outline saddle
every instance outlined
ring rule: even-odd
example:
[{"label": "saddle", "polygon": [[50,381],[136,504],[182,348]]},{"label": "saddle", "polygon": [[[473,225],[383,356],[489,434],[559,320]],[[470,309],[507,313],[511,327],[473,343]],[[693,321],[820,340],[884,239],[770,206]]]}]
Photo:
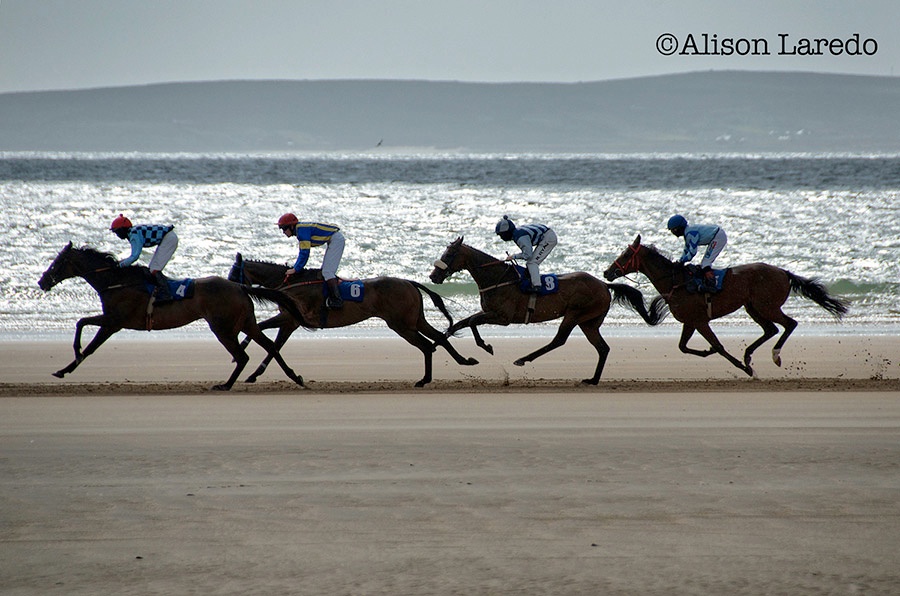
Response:
[{"label": "saddle", "polygon": [[[699,293],[714,294],[722,291],[723,282],[728,269],[703,269],[696,265],[689,265],[684,266],[690,277],[685,286],[688,293]],[[707,274],[708,270],[712,272],[711,279]]]}]

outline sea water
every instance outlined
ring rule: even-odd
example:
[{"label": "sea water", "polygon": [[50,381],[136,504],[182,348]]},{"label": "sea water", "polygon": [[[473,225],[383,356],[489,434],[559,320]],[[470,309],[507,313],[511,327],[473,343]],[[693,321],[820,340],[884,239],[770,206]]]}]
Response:
[{"label": "sea water", "polygon": [[[348,239],[338,275],[348,279],[389,275],[421,281],[445,295],[456,319],[479,311],[477,289],[468,273],[459,272],[439,287],[428,282],[433,261],[460,235],[469,245],[502,258],[516,248],[493,234],[495,222],[505,214],[520,224],[541,222],[555,229],[560,242],[541,268],[545,272],[586,271],[598,277],[637,235],[675,259],[682,253],[683,241],[665,230],[668,217],[681,212],[690,222],[722,225],[729,243],[715,264],[720,267],[763,261],[824,282],[831,292],[851,302],[850,313],[840,324],[813,302],[794,296],[784,308],[805,333],[896,333],[900,327],[900,155],[667,155],[447,154],[408,152],[356,154],[176,154],[0,153],[0,339],[69,337],[77,319],[99,313],[99,298],[82,279],[67,280],[45,294],[36,281],[68,241],[126,257],[130,247],[107,230],[112,219],[122,212],[135,223],[174,224],[181,242],[165,272],[171,277],[227,276],[237,251],[247,258],[293,264],[298,244],[284,237],[274,223],[282,213],[293,212],[302,220],[335,223]],[[671,319],[654,330],[643,325],[633,312],[614,305],[604,326],[605,333],[676,333],[680,324]],[[489,336],[552,333],[557,324],[484,329]],[[717,329],[757,332],[755,324],[741,310],[717,323]],[[326,334],[390,334],[378,320]],[[648,298],[657,295],[645,276],[629,276]],[[202,322],[188,326],[180,333],[209,333]],[[428,316],[442,329],[446,323],[433,308]],[[322,248],[313,250],[310,267],[321,263]],[[141,260],[146,265],[153,250],[148,248]]]}]

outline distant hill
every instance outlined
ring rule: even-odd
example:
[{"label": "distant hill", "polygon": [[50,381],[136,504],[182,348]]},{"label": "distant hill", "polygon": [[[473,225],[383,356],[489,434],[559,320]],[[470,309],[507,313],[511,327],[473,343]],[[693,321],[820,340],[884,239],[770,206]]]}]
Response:
[{"label": "distant hill", "polygon": [[900,78],[792,73],[718,71],[576,84],[489,84],[412,81],[251,81],[184,83],[71,91],[0,94],[0,151],[106,151],[185,152],[328,151],[357,150],[410,148],[486,152],[674,152],[787,151],[900,151]]}]

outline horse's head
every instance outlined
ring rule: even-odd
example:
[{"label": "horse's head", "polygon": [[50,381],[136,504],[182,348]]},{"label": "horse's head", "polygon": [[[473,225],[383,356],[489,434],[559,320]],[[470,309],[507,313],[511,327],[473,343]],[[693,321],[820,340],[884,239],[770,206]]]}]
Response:
[{"label": "horse's head", "polygon": [[48,291],[63,280],[68,279],[76,275],[72,266],[71,256],[73,249],[71,240],[59,253],[51,265],[43,274],[38,282],[39,287],[44,291]]},{"label": "horse's head", "polygon": [[611,282],[618,278],[628,274],[637,272],[639,268],[640,262],[639,252],[641,248],[641,237],[639,234],[633,243],[626,248],[612,263],[603,274],[605,279]]},{"label": "horse's head", "polygon": [[434,268],[429,277],[433,283],[440,284],[450,275],[463,269],[465,265],[465,259],[460,254],[463,244],[463,237],[459,237],[449,245],[440,258],[434,262]]}]

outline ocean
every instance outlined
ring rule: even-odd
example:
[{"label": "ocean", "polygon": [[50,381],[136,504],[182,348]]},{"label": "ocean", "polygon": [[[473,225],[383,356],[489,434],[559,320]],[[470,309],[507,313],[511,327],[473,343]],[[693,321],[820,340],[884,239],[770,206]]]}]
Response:
[{"label": "ocean", "polygon": [[[0,153],[0,259],[0,340],[70,338],[77,319],[99,313],[99,297],[80,279],[68,280],[45,294],[37,286],[38,279],[67,241],[126,256],[130,247],[107,230],[113,218],[122,212],[136,223],[175,224],[181,244],[165,272],[172,277],[226,276],[238,251],[248,258],[293,263],[297,244],[284,237],[274,224],[281,214],[292,211],[301,219],[339,224],[348,240],[339,274],[347,279],[389,275],[425,282],[447,298],[457,320],[479,310],[477,288],[464,271],[438,287],[428,281],[433,262],[458,235],[468,244],[499,257],[515,248],[493,235],[494,224],[504,213],[520,224],[542,222],[556,230],[560,242],[541,268],[545,272],[586,271],[598,277],[636,235],[677,259],[683,244],[664,227],[669,216],[680,212],[692,222],[717,224],[725,228],[729,242],[715,264],[721,267],[763,261],[824,282],[833,293],[851,302],[850,313],[841,324],[813,303],[798,297],[790,298],[784,310],[801,323],[797,333],[896,334],[900,329],[900,155],[776,154],[750,155],[652,155],[465,154],[412,151],[401,153],[329,154],[162,154]],[[678,333],[679,324],[671,319],[656,329],[643,326],[633,312],[614,306],[602,330],[614,334]],[[487,337],[554,333],[556,323],[483,329]],[[758,328],[742,310],[714,324],[718,331],[755,334]],[[391,334],[378,320],[342,330],[321,331],[322,335]],[[656,294],[646,277],[631,277],[648,299]],[[200,321],[172,334],[207,334],[206,325]],[[323,251],[314,249],[310,266],[318,266]],[[140,261],[146,265],[152,252],[147,250]]]}]

